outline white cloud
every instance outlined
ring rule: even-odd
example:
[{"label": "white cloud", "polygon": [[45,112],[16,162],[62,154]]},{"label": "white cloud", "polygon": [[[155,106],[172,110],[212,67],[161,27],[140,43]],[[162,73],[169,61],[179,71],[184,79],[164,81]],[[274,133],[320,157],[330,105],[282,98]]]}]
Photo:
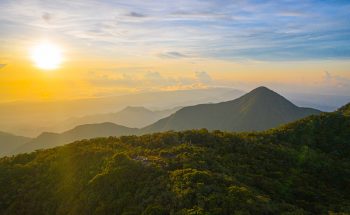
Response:
[{"label": "white cloud", "polygon": [[[0,26],[2,30],[2,37],[13,39],[24,40],[21,35],[39,35],[43,33],[66,38],[71,44],[76,45],[77,41],[91,44],[93,48],[90,53],[98,49],[111,55],[122,53],[126,55],[139,56],[152,55],[160,50],[182,50],[162,53],[158,56],[169,58],[178,58],[189,57],[187,53],[204,58],[234,59],[238,58],[271,60],[272,59],[311,59],[345,57],[349,57],[348,41],[345,36],[349,34],[349,25],[344,18],[347,14],[346,8],[341,5],[346,3],[333,4],[319,3],[315,5],[307,1],[303,4],[281,3],[277,1],[260,2],[242,1],[225,2],[224,8],[222,2],[190,0],[169,1],[165,4],[155,1],[143,1],[131,0],[125,3],[117,1],[78,0],[74,1],[62,0],[56,1],[30,0],[0,1]],[[327,13],[327,8],[334,13]],[[12,28],[9,32],[5,28]]]},{"label": "white cloud", "polygon": [[209,74],[205,72],[195,72],[193,76],[176,76],[161,74],[160,72],[152,71],[146,72],[130,73],[108,72],[95,72],[91,73],[89,81],[93,86],[106,89],[107,88],[113,89],[114,88],[121,88],[128,89],[134,91],[147,91],[167,89],[188,89],[208,87],[213,81]]},{"label": "white cloud", "polygon": [[164,58],[176,59],[181,58],[186,58],[190,56],[187,55],[179,52],[173,51],[169,51],[171,52],[165,52],[158,55],[159,57]]}]

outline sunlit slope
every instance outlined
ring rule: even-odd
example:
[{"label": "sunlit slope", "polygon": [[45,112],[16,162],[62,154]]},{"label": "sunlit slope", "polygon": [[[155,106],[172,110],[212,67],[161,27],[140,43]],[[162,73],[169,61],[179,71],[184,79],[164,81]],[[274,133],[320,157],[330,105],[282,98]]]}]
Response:
[{"label": "sunlit slope", "polygon": [[338,112],[343,113],[341,114],[348,115],[349,117],[350,113],[350,103],[346,105],[340,108],[339,108]]},{"label": "sunlit slope", "polygon": [[279,128],[257,133],[227,133],[219,131],[211,133],[205,130],[177,132],[167,132],[141,136],[137,136],[100,138],[76,142],[62,147],[0,159],[0,214],[194,214],[307,214],[350,213],[350,154],[350,117],[340,112],[311,116]]},{"label": "sunlit slope", "polygon": [[178,111],[174,114],[155,123],[143,129],[144,133],[157,131],[176,130],[183,130],[197,128],[206,128],[212,130],[241,131],[248,131],[263,130],[275,127],[313,114],[318,114],[321,112],[315,109],[298,107],[280,95],[265,87],[259,87],[239,98],[231,101],[214,104],[203,104],[194,106],[186,107]]}]

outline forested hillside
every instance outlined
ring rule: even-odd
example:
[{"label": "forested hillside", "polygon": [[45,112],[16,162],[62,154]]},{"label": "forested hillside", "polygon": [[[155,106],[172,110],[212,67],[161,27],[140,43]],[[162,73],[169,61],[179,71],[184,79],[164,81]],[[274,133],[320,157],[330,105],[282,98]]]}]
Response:
[{"label": "forested hillside", "polygon": [[56,148],[0,159],[0,214],[165,214],[309,214],[350,214],[350,116],[346,114],[349,109],[345,108],[337,112],[311,116],[279,128],[257,133],[229,133],[218,131],[197,130],[178,132],[168,132],[144,135],[139,137],[133,136],[102,138],[80,141]]}]

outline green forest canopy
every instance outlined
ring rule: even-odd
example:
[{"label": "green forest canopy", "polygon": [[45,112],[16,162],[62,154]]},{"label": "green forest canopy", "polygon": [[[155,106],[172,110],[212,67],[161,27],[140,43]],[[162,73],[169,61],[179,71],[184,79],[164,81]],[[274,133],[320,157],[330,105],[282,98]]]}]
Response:
[{"label": "green forest canopy", "polygon": [[257,133],[230,133],[218,131],[209,132],[205,129],[180,132],[168,132],[135,136],[101,138],[79,141],[63,146],[0,159],[0,214],[159,214],[305,214],[350,213],[350,117],[347,108],[333,113],[325,113],[318,116],[311,116],[279,128]]}]

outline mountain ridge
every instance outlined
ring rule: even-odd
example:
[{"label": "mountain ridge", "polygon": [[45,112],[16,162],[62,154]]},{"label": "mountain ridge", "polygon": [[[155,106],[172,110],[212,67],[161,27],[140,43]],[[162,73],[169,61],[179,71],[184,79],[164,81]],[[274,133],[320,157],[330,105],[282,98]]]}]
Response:
[{"label": "mountain ridge", "polygon": [[180,130],[196,128],[206,128],[210,130],[243,131],[264,130],[313,114],[319,114],[320,111],[310,108],[304,108],[298,107],[282,96],[271,90],[265,87],[259,87],[234,100],[212,104],[201,104],[182,108],[178,111],[170,116],[142,129],[144,133],[160,130],[162,131],[171,130]]},{"label": "mountain ridge", "polygon": [[[176,131],[205,128],[209,130],[238,131],[260,131],[279,126],[313,114],[319,114],[320,111],[309,108],[302,108],[298,107],[279,94],[265,87],[259,87],[234,100],[211,104],[201,104],[182,108],[171,115],[140,129],[123,126],[110,122],[106,123],[90,124],[82,125],[58,134],[52,133],[37,137],[24,146],[19,147],[15,152],[20,153],[32,151],[36,149],[57,146],[81,139],[86,139],[100,137],[127,135],[137,135],[172,130]],[[135,107],[127,107],[126,110],[143,110],[143,108]]]},{"label": "mountain ridge", "polygon": [[50,130],[56,133],[63,132],[69,129],[73,129],[77,126],[84,124],[96,124],[106,122],[112,122],[115,124],[124,126],[129,127],[135,127],[140,128],[146,126],[155,122],[160,119],[170,115],[182,107],[176,107],[169,109],[153,111],[142,106],[128,106],[117,112],[115,112],[100,114],[89,115],[80,117],[74,117],[64,121],[51,128]]},{"label": "mountain ridge", "polygon": [[31,140],[31,138],[22,136],[15,135],[10,133],[0,131],[0,157],[6,155],[11,155],[13,151],[14,150],[27,142]]},{"label": "mountain ridge", "polygon": [[176,132],[172,131],[136,136],[111,137],[77,141],[60,147],[0,159],[0,211],[5,214],[195,214],[285,214],[348,214],[350,210],[350,188],[349,184],[350,170],[350,117],[341,111],[310,116],[267,131],[241,133],[217,131],[210,132],[205,129]]},{"label": "mountain ridge", "polygon": [[[119,95],[114,95],[103,97],[60,100],[30,101],[17,101],[0,104],[0,130],[7,131],[11,133],[32,137],[36,137],[43,131],[62,132],[66,130],[71,129],[77,125],[91,123],[98,123],[106,121],[88,121],[69,124],[66,120],[87,116],[114,113],[119,111],[128,106],[143,106],[153,110],[161,110],[170,109],[174,107],[190,105],[211,102],[218,102],[233,99],[245,93],[244,91],[227,88],[210,87],[208,88],[199,89],[160,91],[148,91]],[[142,125],[128,124],[124,124],[120,122],[114,121],[115,123],[130,127],[143,127],[166,116],[162,116],[153,121],[140,124]],[[63,126],[62,123],[68,123],[67,126]],[[225,93],[230,92],[230,94]]]},{"label": "mountain ridge", "polygon": [[62,133],[44,132],[36,138],[33,139],[27,143],[17,148],[12,152],[16,154],[28,152],[38,149],[42,149],[54,147],[81,139],[89,139],[99,137],[103,137],[124,135],[128,135],[133,134],[137,132],[137,128],[130,128],[109,122],[104,122],[105,123],[79,125],[70,130],[68,130]]}]

